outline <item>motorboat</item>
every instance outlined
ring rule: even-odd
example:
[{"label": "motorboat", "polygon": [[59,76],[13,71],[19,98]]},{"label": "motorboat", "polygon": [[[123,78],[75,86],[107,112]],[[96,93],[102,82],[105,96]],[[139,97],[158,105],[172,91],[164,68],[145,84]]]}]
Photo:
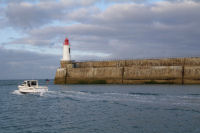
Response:
[{"label": "motorboat", "polygon": [[46,86],[39,86],[38,84],[38,80],[26,80],[20,85],[18,85],[19,92],[22,93],[33,93],[44,92],[48,91],[48,87]]}]

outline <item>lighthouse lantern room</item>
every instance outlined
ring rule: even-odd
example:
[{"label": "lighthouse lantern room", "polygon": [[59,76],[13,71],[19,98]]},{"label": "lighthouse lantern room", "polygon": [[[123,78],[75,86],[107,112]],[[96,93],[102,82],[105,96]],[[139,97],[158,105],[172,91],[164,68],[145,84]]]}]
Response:
[{"label": "lighthouse lantern room", "polygon": [[70,46],[68,38],[66,38],[63,44],[63,56],[62,61],[70,61],[71,60],[70,55]]}]

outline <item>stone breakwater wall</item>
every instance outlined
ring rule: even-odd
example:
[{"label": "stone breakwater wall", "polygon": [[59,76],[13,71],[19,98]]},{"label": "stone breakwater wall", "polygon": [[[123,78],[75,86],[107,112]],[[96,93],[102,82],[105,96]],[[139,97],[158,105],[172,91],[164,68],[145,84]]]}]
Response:
[{"label": "stone breakwater wall", "polygon": [[200,84],[200,57],[196,58],[177,58],[155,59],[128,60],[104,61],[99,61],[77,62],[73,62],[61,61],[61,68],[58,68],[56,72],[55,81],[54,79],[55,84],[107,84],[149,84],[153,83],[164,84]]}]

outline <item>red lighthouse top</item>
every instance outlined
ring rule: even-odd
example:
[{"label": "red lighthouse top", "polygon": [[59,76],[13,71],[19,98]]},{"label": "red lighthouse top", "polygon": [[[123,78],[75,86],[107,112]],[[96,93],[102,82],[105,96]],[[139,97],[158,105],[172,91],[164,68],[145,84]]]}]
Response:
[{"label": "red lighthouse top", "polygon": [[64,42],[64,45],[69,45],[69,41],[67,37]]}]

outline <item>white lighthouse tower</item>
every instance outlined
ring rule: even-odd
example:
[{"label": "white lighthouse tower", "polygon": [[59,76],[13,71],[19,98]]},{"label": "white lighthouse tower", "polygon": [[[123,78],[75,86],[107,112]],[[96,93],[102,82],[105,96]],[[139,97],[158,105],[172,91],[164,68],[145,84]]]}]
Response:
[{"label": "white lighthouse tower", "polygon": [[66,38],[63,44],[63,56],[62,61],[70,61],[71,60],[70,55],[70,48],[69,44],[70,46],[68,38]]}]

